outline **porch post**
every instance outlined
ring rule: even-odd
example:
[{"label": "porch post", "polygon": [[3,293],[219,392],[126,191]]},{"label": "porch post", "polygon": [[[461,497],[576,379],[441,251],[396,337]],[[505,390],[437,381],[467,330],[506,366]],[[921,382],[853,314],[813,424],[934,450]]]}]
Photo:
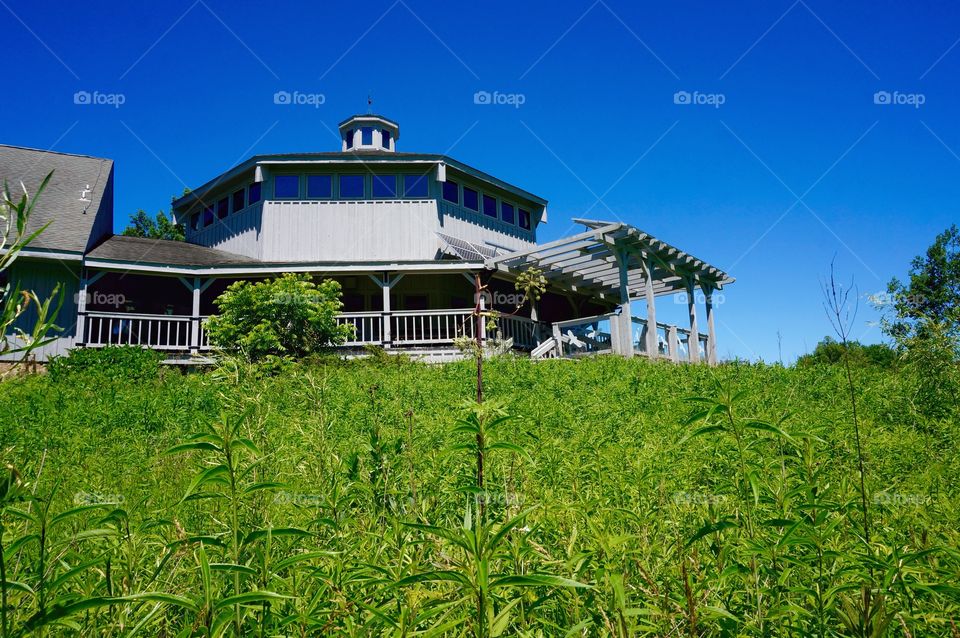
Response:
[{"label": "porch post", "polygon": [[701,285],[705,295],[705,304],[708,338],[706,353],[707,363],[710,365],[717,365],[717,359],[716,336],[714,315],[713,292],[716,288],[709,284]]},{"label": "porch post", "polygon": [[383,347],[386,349],[391,347],[392,337],[391,293],[392,283],[390,277],[390,273],[384,271],[382,281],[380,281],[382,292],[382,307],[382,331]]},{"label": "porch post", "polygon": [[86,309],[88,281],[86,268],[81,268],[81,276],[77,302],[77,316],[75,338],[75,342],[79,345],[85,343],[85,329]]},{"label": "porch post", "polygon": [[487,322],[486,317],[482,315],[486,311],[485,299],[485,295],[480,294],[478,300],[478,304],[481,315],[478,319],[479,339],[481,345],[485,344],[487,335],[486,334],[486,326]]},{"label": "porch post", "polygon": [[632,333],[632,320],[628,284],[628,263],[629,255],[625,250],[617,249],[615,253],[619,274],[619,330],[610,332],[619,332],[619,335],[611,335],[614,347],[614,352],[629,358],[634,355]]},{"label": "porch post", "polygon": [[648,256],[644,262],[645,280],[644,284],[645,290],[645,297],[647,309],[647,353],[648,357],[655,360],[659,355],[659,349],[656,310],[656,305],[653,282],[653,264],[652,259]]},{"label": "porch post", "polygon": [[200,317],[201,285],[201,279],[195,276],[192,281],[192,303],[191,326],[190,349],[191,353],[198,353],[200,345]]},{"label": "porch post", "polygon": [[686,279],[687,287],[688,307],[690,327],[690,337],[688,342],[689,360],[692,364],[700,362],[699,351],[699,334],[697,321],[695,288],[694,283],[694,278],[691,276]]}]

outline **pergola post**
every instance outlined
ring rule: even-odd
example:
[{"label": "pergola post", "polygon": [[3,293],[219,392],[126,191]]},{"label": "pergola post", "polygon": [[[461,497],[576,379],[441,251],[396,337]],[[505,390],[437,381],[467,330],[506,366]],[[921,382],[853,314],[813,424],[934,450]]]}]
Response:
[{"label": "pergola post", "polygon": [[679,359],[678,346],[678,333],[677,326],[670,324],[668,331],[668,354],[671,361],[676,363]]},{"label": "pergola post", "polygon": [[647,309],[647,340],[646,345],[648,357],[655,360],[659,355],[658,331],[657,327],[656,308],[653,280],[653,265],[652,260],[649,256],[643,261],[644,273],[644,279],[645,297]]},{"label": "pergola post", "polygon": [[618,307],[619,330],[611,330],[614,352],[628,358],[634,356],[632,333],[632,319],[628,285],[629,281],[628,261],[629,255],[625,250],[617,249],[615,254],[619,275],[619,297],[620,301]]},{"label": "pergola post", "polygon": [[191,340],[190,347],[191,353],[196,353],[199,351],[200,339],[200,317],[201,285],[201,281],[199,277],[193,277],[192,288]]},{"label": "pergola post", "polygon": [[694,280],[692,276],[686,279],[687,297],[690,327],[690,334],[688,342],[688,355],[690,363],[697,363],[700,361],[699,350],[699,334],[696,309],[696,300]]},{"label": "pergola post", "polygon": [[712,366],[717,364],[717,353],[714,311],[713,294],[715,287],[709,284],[702,284],[702,288],[705,295],[705,304],[708,338],[706,353],[707,363]]}]

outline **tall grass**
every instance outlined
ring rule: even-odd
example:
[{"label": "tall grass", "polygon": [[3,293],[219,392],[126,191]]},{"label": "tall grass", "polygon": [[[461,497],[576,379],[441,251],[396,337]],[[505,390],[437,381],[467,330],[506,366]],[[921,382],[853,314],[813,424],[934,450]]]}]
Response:
[{"label": "tall grass", "polygon": [[[484,362],[484,404],[477,407],[475,362],[432,367],[406,362],[303,363],[270,377],[244,366],[186,377],[171,371],[135,380],[95,371],[6,381],[0,401],[0,431],[7,467],[0,499],[2,635],[203,636],[415,635],[804,636],[952,635],[960,606],[958,427],[954,417],[931,423],[911,406],[913,381],[877,369],[856,370],[861,452],[869,461],[871,538],[866,543],[847,380],[843,368],[728,364],[715,369],[609,358],[534,363],[507,357]],[[484,446],[483,484],[477,481],[476,442]]]}]

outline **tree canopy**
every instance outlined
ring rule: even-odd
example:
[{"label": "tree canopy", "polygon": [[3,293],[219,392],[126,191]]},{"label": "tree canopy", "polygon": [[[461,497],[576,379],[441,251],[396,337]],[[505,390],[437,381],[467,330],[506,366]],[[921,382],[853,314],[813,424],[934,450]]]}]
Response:
[{"label": "tree canopy", "polygon": [[130,223],[121,235],[177,241],[185,241],[185,234],[183,226],[172,222],[163,211],[159,211],[155,218],[151,218],[146,212],[141,209],[131,217]]},{"label": "tree canopy", "polygon": [[885,331],[900,344],[912,338],[921,337],[930,327],[931,323],[941,324],[941,330],[952,339],[960,339],[960,230],[955,224],[937,236],[925,253],[914,258],[911,263],[906,283],[895,278],[887,285],[894,315],[886,319],[884,326]]}]

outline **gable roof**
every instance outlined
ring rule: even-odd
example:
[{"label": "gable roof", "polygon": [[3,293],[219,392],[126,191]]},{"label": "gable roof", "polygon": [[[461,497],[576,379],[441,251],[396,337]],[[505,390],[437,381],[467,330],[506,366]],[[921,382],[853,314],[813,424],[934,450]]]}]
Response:
[{"label": "gable roof", "polygon": [[22,194],[21,181],[31,197],[35,196],[40,183],[53,170],[53,175],[45,190],[40,195],[27,225],[28,234],[49,222],[50,226],[30,245],[30,249],[82,253],[101,238],[97,235],[110,232],[112,224],[112,181],[113,161],[108,159],[11,146],[0,145],[0,180],[6,182],[14,199],[18,200]]}]

